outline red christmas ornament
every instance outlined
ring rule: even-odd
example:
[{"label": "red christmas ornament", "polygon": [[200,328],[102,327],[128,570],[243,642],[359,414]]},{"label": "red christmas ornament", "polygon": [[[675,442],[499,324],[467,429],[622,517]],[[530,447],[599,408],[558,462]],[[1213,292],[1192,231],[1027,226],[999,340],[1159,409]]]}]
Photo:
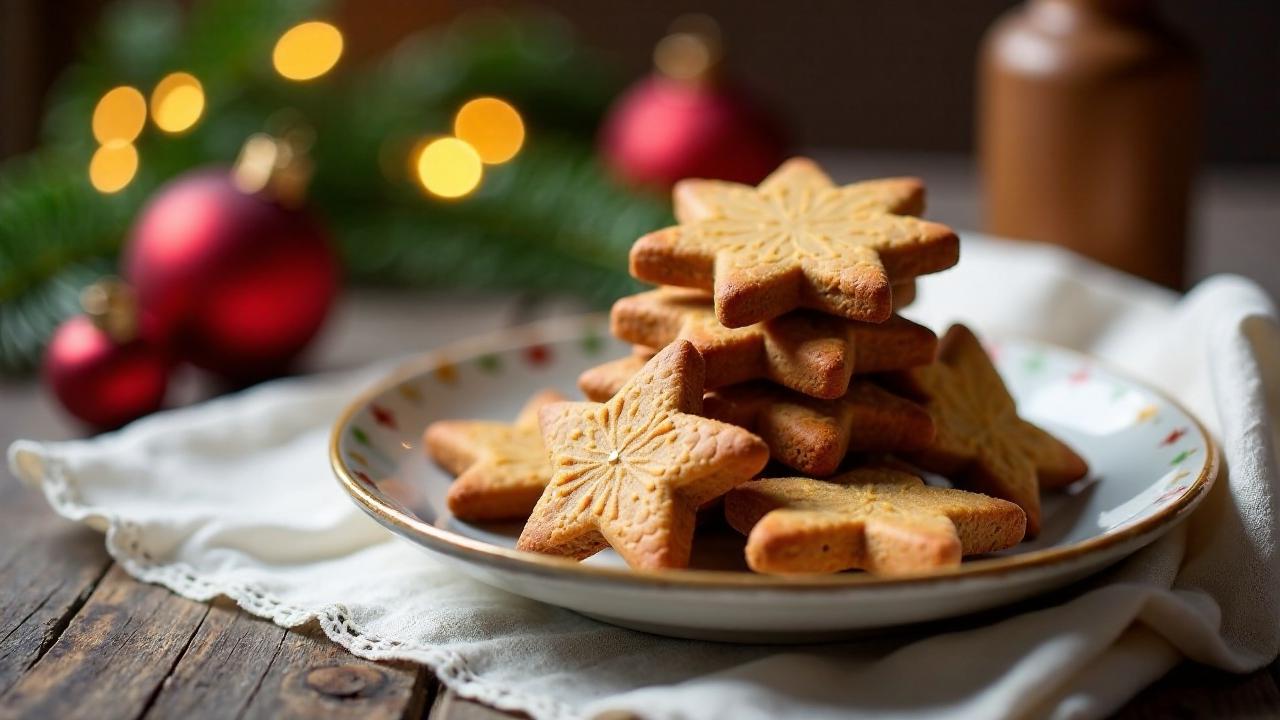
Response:
[{"label": "red christmas ornament", "polygon": [[775,123],[740,93],[720,81],[718,72],[722,56],[718,29],[710,17],[683,17],[674,24],[671,33],[656,46],[654,56],[656,71],[624,92],[607,115],[601,134],[601,152],[613,170],[630,183],[667,188],[680,179],[693,177],[719,179],[754,184],[759,182],[783,160],[784,144]]},{"label": "red christmas ornament", "polygon": [[117,283],[104,282],[89,288],[84,295],[84,304],[91,314],[74,316],[58,327],[51,339],[44,356],[43,373],[46,386],[71,415],[98,429],[111,429],[159,409],[164,399],[170,365],[162,350],[132,336],[132,312],[127,299],[127,290]]},{"label": "red christmas ornament", "polygon": [[219,169],[198,170],[178,177],[159,190],[140,215],[124,252],[124,275],[137,291],[142,336],[151,342],[172,347],[179,358],[238,382],[256,380],[283,372],[321,328],[337,289],[337,264],[324,229],[299,204],[307,170],[291,146],[267,136],[253,136],[232,173]]}]

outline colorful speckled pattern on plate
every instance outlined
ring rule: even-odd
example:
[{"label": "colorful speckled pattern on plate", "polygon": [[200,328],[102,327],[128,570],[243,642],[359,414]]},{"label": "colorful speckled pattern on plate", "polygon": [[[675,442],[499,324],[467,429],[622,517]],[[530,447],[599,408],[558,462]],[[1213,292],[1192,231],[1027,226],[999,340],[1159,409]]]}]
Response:
[{"label": "colorful speckled pattern on plate", "polygon": [[[335,427],[332,457],[335,470],[355,502],[399,536],[443,555],[486,582],[636,627],[668,633],[670,622],[656,623],[639,611],[619,615],[575,597],[563,601],[555,591],[527,587],[531,576],[552,584],[658,582],[665,588],[749,587],[772,590],[896,586],[983,577],[1023,591],[1003,593],[1003,602],[1030,594],[1025,588],[1056,586],[1113,562],[1157,536],[1192,509],[1216,473],[1216,454],[1197,420],[1161,394],[1101,367],[1088,357],[1053,346],[1008,339],[987,346],[1024,416],[1064,438],[1090,462],[1091,475],[1063,492],[1045,495],[1041,536],[998,555],[965,562],[959,569],[917,578],[877,578],[858,573],[794,580],[745,573],[737,534],[711,532],[695,551],[694,568],[713,572],[634,573],[609,550],[581,564],[513,551],[519,524],[473,526],[451,517],[443,500],[451,478],[422,454],[421,432],[432,420],[450,418],[510,420],[532,393],[549,386],[576,398],[576,377],[582,370],[629,352],[630,347],[607,336],[607,317],[594,316],[555,321],[513,330],[434,353],[401,369],[387,382],[354,403]],[[937,611],[890,614],[890,621],[939,616]],[[865,623],[849,621],[836,626],[861,628]],[[702,624],[717,627],[720,621],[713,617]]]}]

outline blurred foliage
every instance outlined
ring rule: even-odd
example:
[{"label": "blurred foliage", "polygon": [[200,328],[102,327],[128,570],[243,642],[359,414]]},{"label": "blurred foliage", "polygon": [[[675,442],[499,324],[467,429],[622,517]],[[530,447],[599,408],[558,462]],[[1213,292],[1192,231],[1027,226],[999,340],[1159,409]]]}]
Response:
[{"label": "blurred foliage", "polygon": [[[230,164],[244,140],[286,109],[316,129],[311,207],[330,224],[352,282],[423,286],[567,292],[601,305],[635,286],[626,273],[626,250],[637,235],[671,221],[667,202],[617,185],[603,170],[594,153],[595,127],[620,86],[605,64],[576,45],[567,27],[556,18],[530,13],[508,15],[487,11],[414,36],[368,67],[349,67],[345,61],[330,75],[302,84],[281,79],[271,67],[271,50],[280,33],[298,21],[325,16],[325,1],[203,0],[184,13],[176,2],[126,0],[110,7],[80,63],[69,69],[57,84],[44,122],[42,150],[0,166],[0,371],[15,372],[32,368],[54,326],[74,311],[81,287],[111,270],[132,218],[155,189],[172,176],[205,164]],[[202,82],[208,103],[199,125],[181,136],[167,136],[149,126],[136,141],[141,161],[138,175],[124,192],[102,196],[89,186],[86,169],[95,147],[89,124],[95,103],[111,86],[131,84],[147,93],[162,76],[176,70],[191,72]],[[525,147],[513,162],[488,168],[480,191],[459,202],[426,197],[408,178],[410,148],[422,136],[448,133],[454,111],[477,94],[502,96],[520,110],[528,130]]]}]

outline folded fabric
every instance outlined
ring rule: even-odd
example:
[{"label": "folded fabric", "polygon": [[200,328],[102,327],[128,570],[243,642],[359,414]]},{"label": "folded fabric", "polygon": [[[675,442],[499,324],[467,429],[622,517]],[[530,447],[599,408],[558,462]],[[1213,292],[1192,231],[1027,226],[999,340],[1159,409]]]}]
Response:
[{"label": "folded fabric", "polygon": [[1021,335],[1076,347],[1170,392],[1206,421],[1222,445],[1225,469],[1209,498],[1188,522],[1108,573],[1018,614],[998,612],[875,640],[808,647],[759,647],[672,640],[612,627],[476,583],[387,533],[362,515],[341,493],[327,466],[328,425],[344,403],[378,371],[277,382],[190,408],[169,411],[92,440],[54,443],[18,441],[8,451],[13,474],[42,489],[57,512],[105,530],[108,550],[128,573],[195,599],[229,596],[247,610],[289,627],[317,618],[327,635],[359,656],[424,662],[461,695],[538,718],[574,718],[617,709],[652,718],[993,717],[1096,717],[1113,710],[1184,657],[1241,673],[1272,662],[1280,648],[1280,569],[1276,561],[1280,332],[1275,309],[1259,289],[1239,277],[1210,278],[1183,298],[1054,249],[967,236],[958,268],[926,279],[910,317],[936,328],[961,319],[987,335]]}]

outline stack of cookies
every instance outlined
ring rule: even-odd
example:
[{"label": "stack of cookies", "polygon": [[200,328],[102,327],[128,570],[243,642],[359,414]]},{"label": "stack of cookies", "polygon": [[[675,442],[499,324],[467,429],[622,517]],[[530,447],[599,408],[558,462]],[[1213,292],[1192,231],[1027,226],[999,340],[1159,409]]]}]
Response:
[{"label": "stack of cookies", "polygon": [[[446,420],[428,427],[425,445],[438,462],[459,475],[448,496],[452,513],[467,521],[526,518],[520,549],[583,558],[611,545],[633,568],[687,567],[698,511],[719,512],[747,537],[746,563],[760,573],[809,573],[861,569],[882,573],[910,573],[957,564],[962,556],[1007,548],[1038,532],[1040,488],[1066,485],[1088,472],[1083,460],[1059,440],[1017,416],[1012,400],[978,340],[962,325],[951,328],[940,343],[933,332],[894,313],[913,299],[916,278],[957,263],[959,239],[948,227],[916,218],[923,209],[923,186],[917,179],[895,178],[837,187],[812,160],[787,161],[757,188],[710,180],[683,180],[674,190],[677,225],[639,238],[630,255],[631,274],[660,287],[617,301],[611,312],[612,334],[634,346],[632,355],[586,371],[578,383],[590,402],[573,403],[546,392],[533,399],[514,425]],[[910,466],[946,477],[953,488],[926,486]],[[752,480],[768,466],[773,478]]]}]

